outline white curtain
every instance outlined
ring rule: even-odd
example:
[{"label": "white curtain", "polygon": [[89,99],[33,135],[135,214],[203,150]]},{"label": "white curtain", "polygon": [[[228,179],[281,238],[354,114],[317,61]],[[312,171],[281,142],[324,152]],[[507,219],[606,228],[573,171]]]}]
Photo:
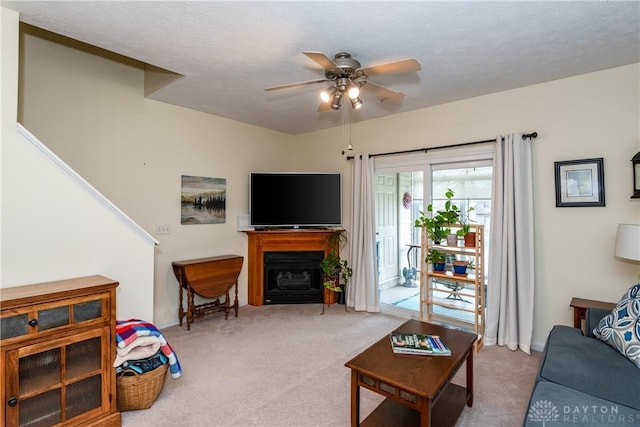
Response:
[{"label": "white curtain", "polygon": [[496,141],[496,150],[494,158],[494,176],[490,240],[491,246],[489,261],[489,280],[487,294],[487,316],[485,345],[506,345],[511,350],[519,349],[530,355],[533,324],[534,284],[534,247],[531,143],[522,139],[522,134],[513,134],[505,137],[499,136]]},{"label": "white curtain", "polygon": [[353,274],[348,287],[347,298],[347,305],[358,311],[379,312],[380,308],[376,268],[375,241],[375,214],[374,191],[374,170],[373,161],[367,153],[354,157],[353,163],[351,235],[350,240],[350,257]]}]

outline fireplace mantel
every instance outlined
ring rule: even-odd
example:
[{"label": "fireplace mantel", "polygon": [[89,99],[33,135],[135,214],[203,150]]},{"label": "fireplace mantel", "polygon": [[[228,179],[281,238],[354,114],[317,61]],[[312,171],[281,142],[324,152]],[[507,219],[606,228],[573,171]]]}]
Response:
[{"label": "fireplace mantel", "polygon": [[325,256],[332,250],[328,243],[328,237],[338,230],[325,229],[321,230],[310,229],[308,230],[280,230],[258,231],[245,231],[248,235],[248,304],[256,306],[264,305],[264,252],[277,252],[324,251]]}]

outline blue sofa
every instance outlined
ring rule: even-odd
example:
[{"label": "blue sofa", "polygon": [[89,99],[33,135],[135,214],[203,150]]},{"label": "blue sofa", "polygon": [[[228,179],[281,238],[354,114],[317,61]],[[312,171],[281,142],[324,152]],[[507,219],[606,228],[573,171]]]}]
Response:
[{"label": "blue sofa", "polygon": [[594,338],[593,330],[601,319],[611,312],[606,310],[591,308],[586,312],[586,336],[580,329],[561,325],[556,325],[549,334],[523,424],[524,427],[583,426],[612,426],[631,425],[640,426],[640,369],[630,360],[606,343]]}]

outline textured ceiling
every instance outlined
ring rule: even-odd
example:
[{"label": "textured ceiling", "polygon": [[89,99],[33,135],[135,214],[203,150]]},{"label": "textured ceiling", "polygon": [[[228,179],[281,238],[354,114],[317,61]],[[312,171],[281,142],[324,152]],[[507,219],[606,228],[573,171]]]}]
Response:
[{"label": "textured ceiling", "polygon": [[265,87],[323,78],[323,71],[302,51],[321,51],[332,57],[336,52],[348,51],[364,66],[415,57],[423,66],[422,72],[379,76],[371,81],[407,95],[401,102],[380,102],[363,94],[364,107],[351,112],[351,120],[355,122],[632,63],[640,62],[640,1],[570,1],[554,2],[504,1],[500,2],[470,1],[389,1],[304,1],[300,2],[146,1],[0,1],[1,6],[18,11],[23,22],[183,75],[148,96],[153,99],[292,134],[299,134],[342,124],[350,110],[318,112],[319,93],[327,84],[317,84],[271,92],[264,92]]}]

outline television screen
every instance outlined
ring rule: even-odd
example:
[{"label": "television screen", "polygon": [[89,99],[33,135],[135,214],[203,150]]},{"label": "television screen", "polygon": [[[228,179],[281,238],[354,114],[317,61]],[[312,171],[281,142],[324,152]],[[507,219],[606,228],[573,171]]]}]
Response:
[{"label": "television screen", "polygon": [[310,227],[337,226],[342,224],[342,198],[341,175],[337,173],[250,173],[250,199],[249,204],[251,225],[258,228],[281,227],[293,228]]}]

